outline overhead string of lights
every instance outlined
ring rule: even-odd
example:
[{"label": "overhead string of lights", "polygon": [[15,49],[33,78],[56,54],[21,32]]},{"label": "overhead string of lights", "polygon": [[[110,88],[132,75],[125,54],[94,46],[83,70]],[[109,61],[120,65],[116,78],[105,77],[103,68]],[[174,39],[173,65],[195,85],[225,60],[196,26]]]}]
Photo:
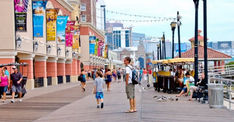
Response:
[{"label": "overhead string of lights", "polygon": [[[163,22],[172,21],[176,21],[176,18],[174,17],[160,17],[152,16],[144,15],[132,14],[120,12],[111,10],[106,10],[106,13],[109,14],[114,14],[118,15],[127,16],[132,18],[134,17],[137,19],[120,19],[111,18],[107,17],[107,19],[106,17],[107,21],[125,22],[137,22],[142,23],[140,22],[147,23]],[[104,9],[97,9],[101,11]],[[119,18],[119,16],[117,17]],[[139,19],[140,18],[142,19]]]}]

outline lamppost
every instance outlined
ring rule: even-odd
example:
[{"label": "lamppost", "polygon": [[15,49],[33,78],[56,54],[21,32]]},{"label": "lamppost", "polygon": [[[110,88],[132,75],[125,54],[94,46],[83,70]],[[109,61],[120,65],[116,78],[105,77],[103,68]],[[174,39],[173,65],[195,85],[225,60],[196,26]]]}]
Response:
[{"label": "lamppost", "polygon": [[178,47],[179,51],[179,58],[181,58],[181,43],[180,36],[180,32],[181,20],[180,22],[181,16],[179,15],[179,11],[177,11],[177,19],[178,33],[178,41],[179,49]]},{"label": "lamppost", "polygon": [[165,37],[165,33],[163,33],[162,42],[163,40],[163,49],[164,47],[163,52],[164,53],[163,56],[165,60],[166,58],[166,46]]},{"label": "lamppost", "polygon": [[204,17],[203,20],[204,18],[204,69],[205,79],[205,83],[208,83],[208,68],[207,53],[207,0],[203,0],[204,14],[203,13]]},{"label": "lamppost", "polygon": [[174,35],[177,23],[175,22],[171,22],[170,26],[171,24],[172,36],[172,58],[174,58]]},{"label": "lamppost", "polygon": [[195,5],[195,34],[194,49],[194,60],[195,62],[194,61],[195,75],[195,85],[198,81],[198,14],[199,0],[193,0]]},{"label": "lamppost", "polygon": [[160,47],[160,44],[158,44],[157,47],[157,60],[160,60],[160,55],[159,51]]},{"label": "lamppost", "polygon": [[159,49],[160,57],[160,61],[162,58],[162,40],[160,40]]}]

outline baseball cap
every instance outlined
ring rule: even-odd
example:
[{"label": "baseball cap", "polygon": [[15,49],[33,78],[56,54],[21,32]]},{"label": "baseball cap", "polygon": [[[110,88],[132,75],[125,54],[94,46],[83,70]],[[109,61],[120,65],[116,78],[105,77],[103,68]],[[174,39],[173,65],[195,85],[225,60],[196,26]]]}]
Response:
[{"label": "baseball cap", "polygon": [[16,66],[13,66],[12,69],[16,69]]}]

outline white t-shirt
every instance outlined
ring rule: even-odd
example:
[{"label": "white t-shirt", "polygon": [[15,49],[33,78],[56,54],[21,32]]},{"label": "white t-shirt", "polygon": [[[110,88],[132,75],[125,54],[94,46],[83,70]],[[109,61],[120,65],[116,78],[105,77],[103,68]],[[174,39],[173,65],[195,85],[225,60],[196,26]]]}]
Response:
[{"label": "white t-shirt", "polygon": [[[128,73],[129,75],[128,84],[132,83],[132,70],[130,69],[133,68],[129,65],[127,66],[126,66],[125,70],[127,75]],[[131,67],[131,68],[130,68],[130,67]]]}]

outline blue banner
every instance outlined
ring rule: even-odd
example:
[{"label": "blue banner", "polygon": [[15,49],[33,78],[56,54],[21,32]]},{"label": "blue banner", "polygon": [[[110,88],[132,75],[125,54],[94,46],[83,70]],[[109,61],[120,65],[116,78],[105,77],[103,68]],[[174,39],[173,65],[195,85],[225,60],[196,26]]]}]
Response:
[{"label": "blue banner", "polygon": [[33,36],[36,37],[43,37],[43,29],[44,21],[45,9],[47,1],[32,1],[33,11]]},{"label": "blue banner", "polygon": [[89,44],[89,50],[90,54],[95,54],[95,44]]},{"label": "blue banner", "polygon": [[57,28],[57,33],[56,31],[57,35],[57,41],[60,42],[65,42],[65,38],[66,34],[65,33],[66,27],[68,16],[57,16],[57,26],[56,24]]}]

